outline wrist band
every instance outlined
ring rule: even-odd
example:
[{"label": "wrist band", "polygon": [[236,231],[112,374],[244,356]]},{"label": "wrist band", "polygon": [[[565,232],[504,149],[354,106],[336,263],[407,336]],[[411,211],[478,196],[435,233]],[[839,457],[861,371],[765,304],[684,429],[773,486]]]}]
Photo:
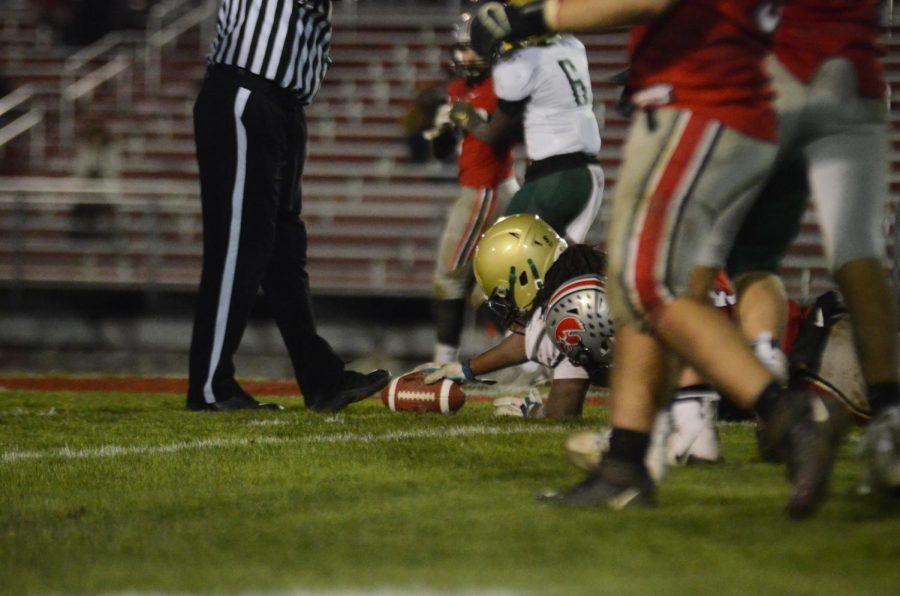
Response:
[{"label": "wrist band", "polygon": [[473,382],[477,382],[477,379],[472,372],[470,365],[470,361],[466,360],[461,363],[462,364],[461,368],[464,376],[467,381]]}]

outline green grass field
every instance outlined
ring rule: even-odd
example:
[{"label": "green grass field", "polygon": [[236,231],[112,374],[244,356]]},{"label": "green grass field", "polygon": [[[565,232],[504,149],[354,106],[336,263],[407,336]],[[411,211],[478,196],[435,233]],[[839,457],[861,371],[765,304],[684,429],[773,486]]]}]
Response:
[{"label": "green grass field", "polygon": [[734,424],[721,428],[726,463],[718,467],[670,470],[657,509],[621,512],[565,509],[535,502],[539,489],[574,484],[581,476],[563,457],[560,445],[571,430],[604,424],[605,410],[590,407],[584,420],[566,424],[493,418],[489,404],[469,404],[454,416],[394,414],[372,399],[335,416],[307,413],[296,400],[285,399],[286,413],[199,414],[184,412],[181,396],[98,393],[50,393],[7,391],[0,394],[0,593],[193,592],[319,592],[552,594],[900,594],[900,508],[853,493],[862,471],[852,436],[841,453],[829,500],[816,518],[797,524],[782,514],[788,491],[782,469],[756,461],[752,428]]}]

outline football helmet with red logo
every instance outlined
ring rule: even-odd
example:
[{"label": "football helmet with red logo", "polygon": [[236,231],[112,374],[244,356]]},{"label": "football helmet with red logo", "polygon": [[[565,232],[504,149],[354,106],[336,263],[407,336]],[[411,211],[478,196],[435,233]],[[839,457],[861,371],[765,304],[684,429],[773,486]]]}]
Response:
[{"label": "football helmet with red logo", "polygon": [[561,285],[551,297],[544,312],[546,330],[557,346],[572,363],[590,370],[611,365],[615,341],[615,328],[605,290],[605,280],[601,275],[589,274],[573,278]]}]

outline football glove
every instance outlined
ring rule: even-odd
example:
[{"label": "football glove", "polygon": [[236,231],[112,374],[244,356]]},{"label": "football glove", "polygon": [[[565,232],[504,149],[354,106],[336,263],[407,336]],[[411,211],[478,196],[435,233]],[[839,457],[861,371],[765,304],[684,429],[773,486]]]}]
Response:
[{"label": "football glove", "polygon": [[443,365],[439,368],[431,372],[424,377],[425,384],[433,384],[443,379],[448,379],[462,385],[468,381],[463,370],[463,366],[461,362],[451,362]]},{"label": "football glove", "polygon": [[489,2],[481,6],[475,14],[471,26],[471,46],[481,57],[490,58],[504,40],[514,41],[545,34],[549,31],[544,19],[544,0],[519,7],[515,6],[506,6],[499,2]]},{"label": "football glove", "polygon": [[531,388],[528,395],[523,398],[515,397],[503,397],[495,399],[493,402],[495,409],[494,416],[503,416],[529,418],[543,418],[545,414],[544,412],[542,398],[536,388]]},{"label": "football glove", "polygon": [[[476,378],[473,374],[467,362],[453,362],[445,364],[427,374],[423,379],[426,384],[433,384],[443,379],[448,379],[458,384],[463,385],[470,383],[493,384],[494,381]],[[425,372],[429,369],[423,369]]]},{"label": "football glove", "polygon": [[433,128],[440,129],[451,125],[450,115],[451,107],[449,103],[445,103],[438,107],[433,124]]},{"label": "football glove", "polygon": [[446,132],[451,131],[452,123],[449,116],[451,108],[450,104],[442,104],[438,108],[431,128],[423,131],[422,136],[429,141],[433,141]]},{"label": "football glove", "polygon": [[470,124],[474,121],[481,120],[474,107],[470,103],[464,102],[456,102],[449,111],[448,118],[452,123],[462,130],[467,130]]}]

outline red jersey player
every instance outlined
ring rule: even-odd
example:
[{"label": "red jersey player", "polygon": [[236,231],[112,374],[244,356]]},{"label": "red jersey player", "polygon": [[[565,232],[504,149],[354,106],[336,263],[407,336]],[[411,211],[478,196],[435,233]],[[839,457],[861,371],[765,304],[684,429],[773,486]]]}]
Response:
[{"label": "red jersey player", "polygon": [[774,105],[779,117],[780,143],[775,172],[742,224],[724,220],[711,236],[712,243],[720,245],[709,262],[711,269],[720,266],[723,247],[729,246],[734,225],[742,226],[726,263],[740,290],[741,321],[749,338],[762,329],[777,335],[783,325],[784,291],[775,273],[797,233],[810,194],[815,205],[826,261],[845,300],[872,417],[865,440],[872,487],[900,495],[900,390],[896,366],[898,356],[896,300],[881,264],[886,254],[881,226],[886,209],[888,169],[888,127],[878,29],[878,12],[875,0],[794,0],[786,5],[767,67],[778,95]]},{"label": "red jersey player", "polygon": [[[512,154],[510,141],[494,148],[468,133],[463,133],[458,158],[459,196],[449,210],[440,242],[434,275],[434,294],[437,335],[433,361],[439,365],[457,360],[465,312],[466,298],[474,283],[471,261],[474,250],[481,235],[499,214],[504,213],[509,200],[519,188],[512,171]],[[469,44],[470,15],[464,12],[456,29],[456,43],[453,49],[453,61],[457,77],[448,88],[449,104],[439,111],[435,125],[435,152],[439,155],[439,147],[456,147],[457,133],[450,120],[471,113],[487,120],[496,111],[498,102],[490,75],[490,65],[473,51]]]},{"label": "red jersey player", "polygon": [[757,411],[766,440],[783,452],[791,470],[790,516],[803,517],[815,511],[824,496],[839,431],[827,404],[813,394],[785,390],[757,359],[734,327],[702,301],[692,297],[697,288],[691,277],[700,251],[715,222],[764,181],[776,157],[776,118],[771,105],[772,93],[762,66],[780,15],[778,2],[755,0],[652,0],[612,2],[608,0],[543,0],[505,5],[495,2],[482,6],[472,30],[473,45],[482,52],[491,51],[501,40],[532,36],[548,30],[582,31],[641,24],[633,33],[628,96],[637,113],[629,132],[614,200],[609,239],[610,269],[609,295],[618,331],[612,378],[612,431],[609,450],[598,470],[579,485],[549,498],[573,505],[603,505],[615,508],[655,503],[655,488],[643,463],[654,415],[667,389],[666,363],[675,355],[696,369],[739,406]]}]

